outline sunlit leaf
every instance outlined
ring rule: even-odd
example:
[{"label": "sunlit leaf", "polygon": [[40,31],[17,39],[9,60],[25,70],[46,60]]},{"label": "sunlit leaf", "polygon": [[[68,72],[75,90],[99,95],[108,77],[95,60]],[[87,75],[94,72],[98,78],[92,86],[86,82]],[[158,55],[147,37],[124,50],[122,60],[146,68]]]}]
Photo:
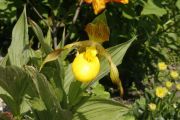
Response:
[{"label": "sunlit leaf", "polygon": [[13,65],[21,66],[27,63],[29,59],[29,58],[28,54],[23,54],[26,53],[27,53],[29,49],[29,48],[28,44],[29,46],[28,30],[27,18],[26,13],[26,7],[24,7],[24,9],[20,17],[15,25],[13,29],[12,36],[12,41],[10,46],[8,50],[10,62]]},{"label": "sunlit leaf", "polygon": [[97,84],[94,84],[90,87],[92,87],[92,93],[94,96],[98,96],[99,98],[103,98],[107,99],[110,98],[110,93],[106,91],[105,90],[104,86],[101,84],[97,82],[95,83]]},{"label": "sunlit leaf", "polygon": [[180,8],[180,0],[177,0],[176,5],[179,10]]},{"label": "sunlit leaf", "polygon": [[32,108],[38,110],[38,111],[42,111],[47,109],[46,106],[45,106],[43,101],[41,100],[43,99],[37,98],[36,97],[32,100],[30,100],[30,104]]},{"label": "sunlit leaf", "polygon": [[[132,42],[136,39],[136,37],[135,35],[132,39],[126,42],[112,47],[107,49],[107,51],[108,51],[112,58],[113,63],[116,65],[117,65],[121,64],[124,56],[127,50],[130,46]],[[100,72],[96,78],[96,80],[100,80],[102,78],[106,75],[107,75],[110,70],[109,66],[110,67],[107,60],[103,58],[101,61],[101,68]]]},{"label": "sunlit leaf", "polygon": [[65,77],[64,84],[64,88],[67,94],[69,92],[69,88],[71,83],[76,80],[75,79],[75,78],[72,72],[72,68],[71,64],[69,64],[66,69],[65,72],[66,76]]},{"label": "sunlit leaf", "polygon": [[101,99],[89,99],[87,100],[81,101],[81,103],[75,107],[74,111],[73,120],[125,120],[127,119],[124,119],[124,115],[125,115],[129,112],[129,108],[117,102],[111,100]]},{"label": "sunlit leaf", "polygon": [[48,46],[52,46],[52,39],[51,32],[51,28],[49,28],[46,36],[44,40],[44,41]]},{"label": "sunlit leaf", "polygon": [[156,2],[158,1],[148,0],[147,4],[146,2],[141,13],[141,15],[148,15],[153,14],[159,16],[159,17],[164,15],[167,14],[167,11],[163,8],[157,5]]},{"label": "sunlit leaf", "polygon": [[0,60],[0,65],[4,67],[7,65],[8,59],[9,59],[8,54]]}]

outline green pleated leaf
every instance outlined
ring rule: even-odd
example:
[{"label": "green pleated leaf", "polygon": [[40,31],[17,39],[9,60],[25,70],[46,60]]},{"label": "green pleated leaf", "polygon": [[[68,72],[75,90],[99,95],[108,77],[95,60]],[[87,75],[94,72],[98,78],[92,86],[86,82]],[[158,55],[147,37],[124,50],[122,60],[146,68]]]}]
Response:
[{"label": "green pleated leaf", "polygon": [[43,101],[42,100],[42,99],[36,97],[32,100],[30,100],[30,104],[32,108],[38,111],[42,111],[47,109]]},{"label": "green pleated leaf", "polygon": [[[38,72],[34,67],[26,67],[27,72],[29,73],[33,81],[35,88],[37,91],[39,95],[42,100],[42,101],[36,101],[36,103],[33,103],[35,104],[41,105],[42,109],[37,109],[38,110],[40,110],[38,113],[39,114],[43,113],[42,117],[44,118],[43,116],[46,116],[45,120],[58,120],[56,119],[63,120],[70,120],[71,118],[71,112],[62,109],[61,105],[60,104],[61,101],[60,100],[56,90],[43,74]],[[47,110],[42,112],[43,111],[40,111],[47,107]],[[41,102],[43,101],[43,105],[42,103],[37,103],[37,102]],[[34,109],[35,109],[37,108],[35,106]],[[59,92],[62,93],[64,92]],[[32,103],[32,107],[33,105]]]},{"label": "green pleated leaf", "polygon": [[87,100],[81,101],[81,103],[75,107],[74,111],[73,120],[126,120],[124,116],[129,112],[129,108],[128,107],[121,104],[117,102],[111,100],[103,99],[89,99]]},{"label": "green pleated leaf", "polygon": [[164,15],[167,14],[167,11],[163,8],[157,5],[156,4],[157,1],[155,0],[148,0],[148,2],[144,4],[143,11],[142,9],[141,15],[148,15],[153,14],[158,16],[159,17]]},{"label": "green pleated leaf", "polygon": [[69,88],[72,82],[75,81],[74,74],[73,76],[72,68],[71,64],[69,64],[66,69],[65,71],[66,77],[65,75],[64,86],[65,92],[68,93],[69,92]]},{"label": "green pleated leaf", "polygon": [[4,67],[6,66],[8,62],[8,57],[9,59],[8,55],[8,54],[0,60],[0,65]]},{"label": "green pleated leaf", "polygon": [[27,54],[29,50],[29,43],[28,32],[28,28],[26,12],[26,7],[24,7],[24,9],[20,17],[14,27],[12,33],[12,41],[10,46],[8,50],[10,62],[12,65],[21,66],[27,63],[29,59],[29,55]]},{"label": "green pleated leaf", "polygon": [[81,83],[79,81],[75,81],[71,83],[68,95],[69,103],[70,106],[72,106],[78,103],[81,98],[83,89],[81,87]]},{"label": "green pleated leaf", "polygon": [[1,85],[0,97],[4,100],[15,116],[18,115],[23,112],[26,112],[27,110],[28,109],[24,108],[26,106],[23,100],[24,100],[25,94],[26,94],[29,83],[30,78],[29,77],[24,70],[14,66],[10,66],[8,67],[4,67],[6,68],[0,67],[0,87]]},{"label": "green pleated leaf", "polygon": [[[51,85],[43,74],[39,73],[35,68],[31,67],[27,67],[25,68],[29,71],[28,72],[32,78],[32,79],[37,91],[38,91],[39,95],[41,96],[47,107],[47,108],[51,109],[55,106],[60,109],[61,108],[59,104],[59,102],[56,95],[54,90]],[[54,104],[52,107],[52,103]]]}]

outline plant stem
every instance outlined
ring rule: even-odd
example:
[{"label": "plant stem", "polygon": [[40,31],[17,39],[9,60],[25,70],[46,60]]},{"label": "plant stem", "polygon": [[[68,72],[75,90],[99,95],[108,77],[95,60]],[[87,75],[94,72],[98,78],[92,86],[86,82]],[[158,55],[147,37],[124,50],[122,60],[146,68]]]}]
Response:
[{"label": "plant stem", "polygon": [[29,3],[34,11],[41,20],[48,26],[49,26],[47,22],[45,21],[43,17],[34,6],[31,2],[32,1],[27,0],[27,3]]},{"label": "plant stem", "polygon": [[56,22],[55,22],[52,29],[53,39],[54,49],[58,48],[57,47],[57,26]]},{"label": "plant stem", "polygon": [[79,15],[82,3],[83,3],[83,0],[80,0],[80,1],[77,8],[75,12],[75,14],[72,21],[72,24],[75,24]]},{"label": "plant stem", "polygon": [[[79,15],[82,3],[83,3],[83,0],[80,0],[77,8],[74,15],[72,22],[72,24],[75,24]],[[68,37],[69,37],[70,33],[67,33],[65,36],[64,42]]]}]

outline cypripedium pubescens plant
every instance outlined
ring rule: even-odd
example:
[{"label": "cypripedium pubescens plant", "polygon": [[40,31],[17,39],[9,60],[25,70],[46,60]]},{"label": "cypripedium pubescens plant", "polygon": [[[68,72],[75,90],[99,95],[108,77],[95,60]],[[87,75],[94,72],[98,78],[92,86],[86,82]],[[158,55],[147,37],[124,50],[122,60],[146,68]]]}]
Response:
[{"label": "cypripedium pubescens plant", "polygon": [[87,32],[89,39],[89,40],[75,42],[70,44],[67,44],[63,49],[59,49],[55,50],[51,55],[51,53],[47,56],[42,65],[40,69],[41,69],[43,65],[47,62],[54,60],[58,58],[57,54],[61,54],[59,53],[63,50],[69,49],[76,48],[77,50],[78,51],[74,60],[72,63],[72,69],[74,76],[76,79],[77,80],[84,83],[89,83],[95,80],[95,79],[99,72],[100,68],[100,64],[99,57],[104,57],[107,59],[110,66],[110,77],[113,83],[117,85],[120,90],[120,94],[122,97],[123,93],[123,89],[120,78],[119,79],[119,74],[118,70],[116,66],[113,62],[110,55],[102,45],[102,43],[109,40],[110,31],[107,25],[105,14],[103,13],[98,17],[91,23],[90,23],[86,26],[85,31]]}]

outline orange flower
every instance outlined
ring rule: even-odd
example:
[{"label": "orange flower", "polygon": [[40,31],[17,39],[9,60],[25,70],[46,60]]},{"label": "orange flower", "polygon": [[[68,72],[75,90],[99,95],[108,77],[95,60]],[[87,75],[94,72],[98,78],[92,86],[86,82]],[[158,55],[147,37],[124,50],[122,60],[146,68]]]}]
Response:
[{"label": "orange flower", "polygon": [[110,2],[114,2],[126,4],[128,3],[128,0],[84,0],[86,3],[91,4],[91,2],[94,10],[94,13],[97,14],[101,12],[101,11],[105,9],[106,5],[106,3]]},{"label": "orange flower", "polygon": [[111,1],[119,3],[127,4],[129,1],[130,0],[111,0]]},{"label": "orange flower", "polygon": [[84,0],[85,2],[90,4],[90,2],[91,4],[93,0]]},{"label": "orange flower", "polygon": [[101,12],[101,11],[105,9],[106,5],[105,1],[103,0],[93,0],[92,4],[94,11],[95,14],[97,14]]}]

